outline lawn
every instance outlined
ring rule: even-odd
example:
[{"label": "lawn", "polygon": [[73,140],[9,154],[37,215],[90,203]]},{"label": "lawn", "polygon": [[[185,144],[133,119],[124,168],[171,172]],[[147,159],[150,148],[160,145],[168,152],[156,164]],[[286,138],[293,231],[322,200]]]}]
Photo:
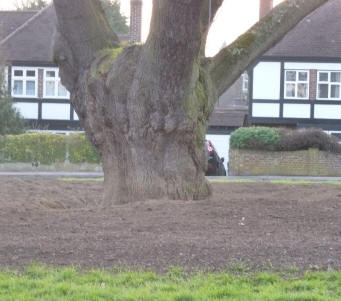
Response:
[{"label": "lawn", "polygon": [[263,273],[257,273],[245,275],[234,275],[222,272],[218,273],[211,273],[197,272],[189,275],[177,267],[164,274],[156,274],[152,272],[112,271],[112,272],[100,270],[84,271],[70,267],[54,269],[39,265],[34,265],[21,272],[13,271],[13,270],[0,273],[0,295],[1,301],[67,301],[102,301],[164,300],[178,301],[207,300],[260,301],[333,301],[341,300],[341,272],[306,272],[304,276],[299,277],[295,276]]}]

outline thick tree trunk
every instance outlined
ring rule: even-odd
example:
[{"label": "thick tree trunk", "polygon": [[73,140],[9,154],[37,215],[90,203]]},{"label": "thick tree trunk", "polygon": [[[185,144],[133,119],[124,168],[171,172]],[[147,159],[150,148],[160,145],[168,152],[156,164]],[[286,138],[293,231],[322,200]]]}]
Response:
[{"label": "thick tree trunk", "polygon": [[[109,205],[112,203],[122,203],[147,199],[163,199],[163,198],[188,200],[204,198],[209,194],[210,190],[209,186],[203,174],[204,166],[196,164],[200,162],[194,162],[190,151],[187,150],[188,142],[175,141],[174,137],[161,134],[156,134],[152,142],[148,139],[142,138],[135,142],[116,143],[113,150],[103,154],[103,162],[105,177],[105,205]],[[111,144],[108,148],[113,148]]]},{"label": "thick tree trunk", "polygon": [[[204,198],[210,194],[210,187],[204,176],[205,164],[204,138],[208,119],[219,96],[249,64],[277,41],[304,16],[326,0],[290,0],[266,20],[262,22],[229,48],[223,49],[214,59],[205,59],[203,55],[208,27],[208,0],[154,0],[150,35],[144,46],[132,46],[122,49],[118,48],[116,35],[112,33],[97,0],[73,0],[71,5],[69,0],[54,0],[60,25],[60,34],[55,46],[55,59],[61,69],[62,81],[71,92],[71,100],[93,144],[101,154],[105,177],[105,205],[139,200],[160,198],[189,200]],[[212,0],[212,17],[216,13],[223,0]],[[271,36],[271,31],[275,32],[275,37]]]},{"label": "thick tree trunk", "polygon": [[[89,136],[94,144],[100,152],[102,157],[105,177],[105,205],[136,200],[163,198],[193,200],[207,197],[210,192],[210,187],[204,176],[205,166],[204,137],[207,120],[213,106],[213,101],[207,101],[215,96],[207,71],[193,61],[186,75],[183,71],[175,72],[170,76],[177,82],[176,87],[166,81],[170,72],[163,75],[158,66],[163,65],[164,70],[171,69],[170,63],[160,59],[152,71],[145,72],[154,64],[148,60],[156,55],[150,55],[148,47],[132,46],[127,48],[115,59],[112,50],[99,55],[97,60],[93,62],[89,71],[84,73],[80,82],[75,85],[76,90],[72,99],[75,106],[79,106],[77,99],[83,99],[87,104],[81,116]],[[154,76],[159,73],[156,83]]]}]

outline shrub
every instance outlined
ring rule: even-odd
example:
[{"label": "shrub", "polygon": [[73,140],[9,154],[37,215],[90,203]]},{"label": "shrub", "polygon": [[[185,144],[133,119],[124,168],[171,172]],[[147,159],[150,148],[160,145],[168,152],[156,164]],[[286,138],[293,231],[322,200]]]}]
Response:
[{"label": "shrub", "polygon": [[65,162],[67,156],[71,163],[94,163],[98,164],[100,162],[100,158],[91,144],[84,134],[74,134],[69,136],[46,133],[28,133],[20,135],[16,135],[0,136],[0,161],[5,162],[21,162],[25,163],[38,162],[42,164],[61,163]]},{"label": "shrub", "polygon": [[280,129],[267,127],[250,127],[248,128],[241,128],[232,133],[230,141],[231,148],[264,150],[289,151],[306,150],[310,148],[316,148],[320,150],[338,153],[341,153],[341,147],[336,137],[328,135],[320,129],[314,129],[314,128],[294,130],[281,128]]},{"label": "shrub", "polygon": [[25,121],[21,116],[17,110],[12,106],[12,101],[10,98],[6,97],[2,98],[0,95],[0,135],[5,135],[14,134],[14,135],[23,133],[24,131],[25,125]]},{"label": "shrub", "polygon": [[26,133],[28,134],[3,136],[0,141],[0,151],[2,154],[2,160],[10,162],[39,162],[42,164],[48,164],[65,161],[66,153],[66,145],[64,136],[44,133]]},{"label": "shrub", "polygon": [[270,150],[274,149],[275,146],[278,142],[280,138],[279,130],[277,128],[263,127],[247,127],[243,128],[239,128],[231,134],[230,140],[230,144],[231,148],[248,149]]},{"label": "shrub", "polygon": [[67,137],[68,149],[68,157],[70,162],[73,163],[94,163],[98,164],[100,161],[100,157],[85,135],[83,134],[73,134]]},{"label": "shrub", "polygon": [[332,152],[341,153],[341,147],[336,137],[327,134],[320,129],[313,128],[296,130],[291,130],[282,128],[280,131],[280,139],[276,146],[276,150],[283,151],[287,151],[306,150],[310,148],[316,148],[323,151],[327,151]]}]

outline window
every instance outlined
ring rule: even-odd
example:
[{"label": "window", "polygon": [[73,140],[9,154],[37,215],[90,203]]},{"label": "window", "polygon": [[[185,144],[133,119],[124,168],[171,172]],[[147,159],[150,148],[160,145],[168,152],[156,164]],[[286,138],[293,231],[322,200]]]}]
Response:
[{"label": "window", "polygon": [[242,91],[246,93],[248,92],[249,77],[247,72],[244,72],[242,75]]},{"label": "window", "polygon": [[36,68],[24,67],[13,67],[12,70],[12,96],[15,97],[29,97],[33,98],[37,97],[37,84],[38,72]]},{"label": "window", "polygon": [[44,70],[44,97],[47,98],[69,98],[69,93],[66,88],[62,85],[59,76],[59,72],[58,68],[49,68]]},{"label": "window", "polygon": [[341,83],[341,71],[319,71],[317,75],[317,99],[324,100],[341,100],[341,95],[340,91]]},{"label": "window", "polygon": [[285,73],[285,82],[284,97],[287,99],[308,99],[309,97],[309,71],[299,70],[286,70]]}]

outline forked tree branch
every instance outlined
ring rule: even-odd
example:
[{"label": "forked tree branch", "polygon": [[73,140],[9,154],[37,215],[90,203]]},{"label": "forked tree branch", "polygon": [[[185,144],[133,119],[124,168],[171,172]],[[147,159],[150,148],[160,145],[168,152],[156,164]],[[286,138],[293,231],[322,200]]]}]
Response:
[{"label": "forked tree branch", "polygon": [[69,48],[69,49],[73,57],[68,59],[73,62],[73,69],[80,70],[87,68],[92,60],[94,55],[98,50],[109,47],[117,47],[119,44],[119,40],[117,36],[112,30],[106,18],[100,3],[99,0],[54,0],[54,3],[59,23],[59,32],[62,38]]},{"label": "forked tree branch", "polygon": [[273,9],[270,14],[261,20],[248,31],[230,45],[222,49],[212,60],[210,66],[210,72],[217,89],[218,95],[221,95],[240,75],[250,64],[284,37],[286,33],[296,25],[307,15],[320,6],[329,0],[287,0]]}]

